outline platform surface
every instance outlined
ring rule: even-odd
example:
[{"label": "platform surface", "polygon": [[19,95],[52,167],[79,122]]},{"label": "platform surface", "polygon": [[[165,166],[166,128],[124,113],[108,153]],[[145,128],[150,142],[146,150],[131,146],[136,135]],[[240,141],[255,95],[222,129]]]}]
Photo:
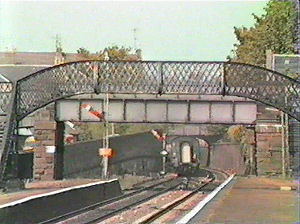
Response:
[{"label": "platform surface", "polygon": [[[279,179],[273,179],[257,177],[245,178],[237,177],[227,189],[214,199],[214,201],[193,218],[190,223],[237,224],[285,224],[298,223],[300,222],[299,215],[299,184],[295,181],[290,181]],[[289,191],[280,190],[280,186],[290,186],[297,189]]]},{"label": "platform surface", "polygon": [[[0,206],[4,204],[10,203],[19,200],[32,196],[37,196],[41,194],[44,194],[66,188],[78,186],[86,184],[93,183],[101,181],[101,179],[63,179],[65,180],[49,181],[36,181],[27,183],[24,190],[20,190],[16,192],[7,193],[7,192],[0,193]],[[123,177],[118,178],[122,188],[126,189],[134,186],[132,185],[142,182],[153,179],[149,177],[139,176],[126,175]],[[171,174],[165,177],[173,176]]]},{"label": "platform surface", "polygon": [[45,194],[51,192],[57,191],[58,189],[62,189],[70,187],[80,186],[81,185],[101,181],[98,179],[74,179],[74,180],[52,181],[46,181],[32,182],[25,185],[26,189],[18,191],[18,192],[5,193],[0,193],[0,205],[6,204],[12,202],[26,198],[32,196],[37,196],[41,194]]}]

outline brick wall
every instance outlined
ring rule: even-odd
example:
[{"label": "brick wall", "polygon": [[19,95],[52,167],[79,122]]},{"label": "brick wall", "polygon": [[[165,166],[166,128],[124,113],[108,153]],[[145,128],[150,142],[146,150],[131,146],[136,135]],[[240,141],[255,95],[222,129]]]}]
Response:
[{"label": "brick wall", "polygon": [[37,142],[34,154],[33,178],[36,180],[54,180],[54,153],[46,149],[50,146],[55,146],[56,123],[53,119],[53,115],[51,108],[47,107],[37,112],[34,117],[35,118],[34,127],[34,135]]},{"label": "brick wall", "polygon": [[[264,105],[258,105],[258,118],[256,130],[257,154],[256,152],[257,160],[257,175],[268,175],[272,174],[277,175],[282,173],[281,151],[282,143],[281,126],[273,126],[281,124],[280,119],[281,112],[276,110],[267,110],[268,107]],[[270,124],[269,126],[261,125],[263,124]]]}]

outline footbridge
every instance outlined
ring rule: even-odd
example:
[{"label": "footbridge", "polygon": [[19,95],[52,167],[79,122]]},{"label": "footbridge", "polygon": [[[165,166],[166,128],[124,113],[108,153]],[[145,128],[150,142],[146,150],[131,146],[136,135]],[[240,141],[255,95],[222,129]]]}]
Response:
[{"label": "footbridge", "polygon": [[[8,153],[15,143],[15,130],[19,121],[31,113],[48,104],[70,96],[93,93],[128,94],[181,95],[215,95],[244,97],[276,108],[300,121],[300,82],[274,71],[252,65],[227,62],[184,62],[148,61],[130,62],[122,61],[118,62],[106,61],[78,61],[50,67],[32,74],[13,83],[0,83],[0,155],[1,162],[0,167],[0,180],[2,180]],[[188,99],[183,102],[178,102],[174,109],[183,114],[181,122],[193,121],[193,108],[198,109],[196,104],[188,103]],[[213,118],[215,113],[221,116],[222,112],[212,108],[205,117],[200,119]],[[146,108],[138,116],[146,120],[148,112],[147,102],[139,106]],[[169,104],[161,107],[166,109],[175,105]],[[228,110],[234,111],[235,106],[231,105]],[[166,116],[176,115],[165,112]],[[123,106],[123,115],[126,112]],[[243,108],[240,104],[236,107]],[[125,116],[121,121],[126,121]],[[231,122],[236,122],[233,117]],[[133,102],[128,107],[132,107]],[[138,111],[133,109],[132,112]]]}]

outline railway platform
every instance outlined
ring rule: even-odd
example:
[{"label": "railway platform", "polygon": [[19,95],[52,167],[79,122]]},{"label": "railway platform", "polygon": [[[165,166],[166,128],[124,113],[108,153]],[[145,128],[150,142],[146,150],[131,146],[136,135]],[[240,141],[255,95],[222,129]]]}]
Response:
[{"label": "railway platform", "polygon": [[[74,187],[87,184],[94,183],[101,181],[101,179],[87,179],[81,178],[83,179],[77,178],[79,179],[66,179],[62,180],[42,181],[35,181],[25,184],[25,189],[13,192],[0,192],[0,206],[2,205],[29,197],[33,197],[37,196],[56,191],[62,189]],[[147,177],[126,175],[119,179],[120,184],[123,189],[127,189],[132,187],[136,184],[142,183],[153,178]],[[168,178],[173,175],[167,175],[167,179]]]},{"label": "railway platform", "polygon": [[225,224],[292,224],[300,223],[299,208],[300,204],[299,197],[299,182],[295,181],[290,181],[279,179],[274,179],[259,177],[237,177],[222,191],[205,207],[195,216],[191,219],[189,223],[202,223]]},{"label": "railway platform", "polygon": [[32,197],[52,192],[61,189],[78,186],[81,185],[100,181],[100,179],[72,179],[74,180],[53,181],[43,181],[31,182],[27,184],[25,184],[25,189],[20,191],[5,193],[7,192],[0,192],[0,205],[6,204],[12,202],[23,199],[28,197]]}]

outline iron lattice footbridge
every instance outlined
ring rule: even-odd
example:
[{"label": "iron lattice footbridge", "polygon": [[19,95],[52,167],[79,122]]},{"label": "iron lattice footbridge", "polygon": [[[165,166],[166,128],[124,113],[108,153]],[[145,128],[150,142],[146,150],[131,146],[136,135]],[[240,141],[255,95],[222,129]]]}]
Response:
[{"label": "iron lattice footbridge", "polygon": [[29,114],[42,107],[61,98],[87,93],[114,93],[179,94],[212,95],[223,95],[245,97],[274,107],[286,113],[300,121],[300,82],[274,71],[259,67],[246,64],[226,62],[173,62],[145,61],[131,62],[121,61],[117,62],[109,61],[78,61],[59,65],[39,71],[19,80],[15,84],[9,83],[0,83],[0,156],[1,160],[0,169],[0,181],[3,177],[3,172],[9,149],[12,147],[14,139],[14,131],[19,121]]}]

